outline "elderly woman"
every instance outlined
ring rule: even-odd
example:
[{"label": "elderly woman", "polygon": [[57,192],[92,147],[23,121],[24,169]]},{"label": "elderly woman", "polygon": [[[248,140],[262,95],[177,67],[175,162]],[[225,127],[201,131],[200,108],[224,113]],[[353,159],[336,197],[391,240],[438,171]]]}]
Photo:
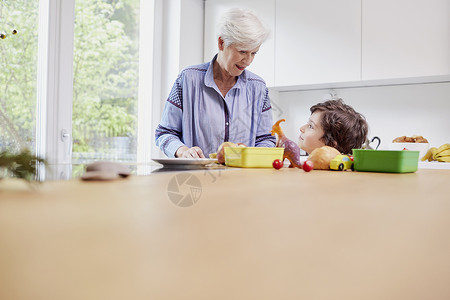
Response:
[{"label": "elderly woman", "polygon": [[155,135],[156,143],[168,157],[195,158],[202,158],[217,151],[218,147],[224,142],[244,143],[248,146],[267,147],[275,147],[275,139],[270,133],[272,122],[272,111],[267,87],[263,79],[246,69],[252,62],[262,43],[267,39],[269,32],[252,12],[240,9],[233,9],[223,16],[218,27],[218,52],[211,62],[186,68],[179,75],[175,82],[166,102],[162,118]]}]

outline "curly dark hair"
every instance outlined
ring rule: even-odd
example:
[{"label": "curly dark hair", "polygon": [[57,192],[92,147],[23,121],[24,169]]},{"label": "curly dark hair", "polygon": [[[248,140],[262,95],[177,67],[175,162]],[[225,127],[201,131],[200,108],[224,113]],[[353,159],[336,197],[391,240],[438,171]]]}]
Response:
[{"label": "curly dark hair", "polygon": [[321,139],[326,145],[336,148],[340,152],[346,154],[350,154],[353,149],[361,148],[367,138],[368,132],[368,125],[364,116],[357,112],[350,106],[344,103],[342,99],[338,99],[336,100],[329,100],[315,105],[310,108],[311,114],[317,111],[322,112],[321,124],[324,134]]}]

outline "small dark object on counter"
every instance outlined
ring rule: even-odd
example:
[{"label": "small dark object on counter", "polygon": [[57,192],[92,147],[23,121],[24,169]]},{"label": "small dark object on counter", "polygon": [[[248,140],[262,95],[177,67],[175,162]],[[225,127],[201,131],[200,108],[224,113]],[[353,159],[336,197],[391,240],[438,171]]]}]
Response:
[{"label": "small dark object on counter", "polygon": [[129,177],[130,173],[129,169],[125,166],[119,163],[115,162],[102,161],[98,161],[87,165],[86,172],[81,177],[82,180],[89,181],[95,181],[93,180],[103,181],[112,180],[120,178],[124,178]]}]

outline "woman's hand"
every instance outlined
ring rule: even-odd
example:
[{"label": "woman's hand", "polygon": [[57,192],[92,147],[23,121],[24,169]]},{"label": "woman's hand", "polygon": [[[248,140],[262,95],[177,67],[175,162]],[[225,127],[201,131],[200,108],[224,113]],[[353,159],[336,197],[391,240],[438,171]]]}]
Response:
[{"label": "woman's hand", "polygon": [[176,152],[175,157],[180,158],[205,158],[202,149],[196,146],[191,148],[189,148],[186,146],[181,146]]}]

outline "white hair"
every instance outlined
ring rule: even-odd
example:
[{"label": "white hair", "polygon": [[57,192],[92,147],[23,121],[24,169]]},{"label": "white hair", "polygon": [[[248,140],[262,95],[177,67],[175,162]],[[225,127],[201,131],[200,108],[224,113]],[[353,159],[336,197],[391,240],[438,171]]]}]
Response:
[{"label": "white hair", "polygon": [[254,12],[244,9],[234,8],[225,13],[221,18],[217,26],[217,37],[221,37],[227,47],[232,44],[238,45],[242,47],[246,50],[250,50],[259,47],[268,37],[270,33],[269,28],[268,30]]}]

